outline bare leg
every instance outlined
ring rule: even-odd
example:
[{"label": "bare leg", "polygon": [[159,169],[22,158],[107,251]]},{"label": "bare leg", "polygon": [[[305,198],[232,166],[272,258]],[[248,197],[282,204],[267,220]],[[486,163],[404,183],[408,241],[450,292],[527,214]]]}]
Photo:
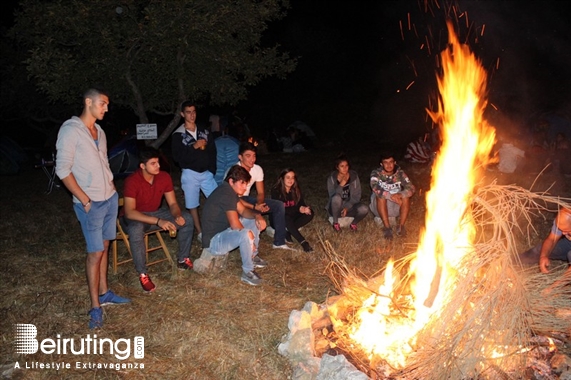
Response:
[{"label": "bare leg", "polygon": [[400,207],[400,226],[404,226],[405,223],[410,209],[410,197],[405,197],[407,198],[402,197],[402,203]]},{"label": "bare leg", "polygon": [[385,228],[389,228],[390,226],[388,214],[388,211],[387,200],[383,198],[378,198],[377,196],[377,204],[376,202],[377,207],[377,211],[381,218]]},{"label": "bare leg", "polygon": [[189,209],[189,211],[193,219],[195,230],[196,228],[197,234],[199,234],[202,232],[201,227],[198,211],[197,207],[192,209]]},{"label": "bare leg", "polygon": [[100,277],[102,256],[104,255],[104,251],[97,252],[87,253],[86,264],[86,274],[88,286],[88,289],[91,301],[91,307],[96,308],[100,307],[99,300],[99,295],[101,276]]}]

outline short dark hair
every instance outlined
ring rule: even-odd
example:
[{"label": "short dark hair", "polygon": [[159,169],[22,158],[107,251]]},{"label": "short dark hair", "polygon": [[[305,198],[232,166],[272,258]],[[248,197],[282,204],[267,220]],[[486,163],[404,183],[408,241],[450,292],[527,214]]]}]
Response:
[{"label": "short dark hair", "polygon": [[83,95],[83,99],[85,102],[85,99],[90,98],[90,99],[95,97],[99,95],[104,95],[108,97],[109,98],[110,97],[108,91],[101,87],[94,86],[86,90]]},{"label": "short dark hair", "polygon": [[244,142],[242,142],[239,147],[239,155],[248,150],[250,150],[254,152],[257,152],[257,148],[256,147],[253,143],[246,141]]},{"label": "short dark hair", "polygon": [[235,182],[240,181],[249,182],[251,178],[251,177],[250,173],[246,169],[239,165],[233,165],[229,170],[224,180],[225,181],[229,183],[230,178],[231,179]]},{"label": "short dark hair", "polygon": [[385,151],[381,151],[380,156],[379,162],[383,162],[382,161],[387,159],[392,158],[394,159],[395,157],[393,152],[389,150],[383,150]]},{"label": "short dark hair", "polygon": [[190,100],[183,101],[180,107],[180,112],[184,112],[185,108],[195,106],[196,108],[196,105],[194,101]]},{"label": "short dark hair", "polygon": [[351,164],[347,156],[343,153],[340,153],[336,158],[334,162],[334,168],[337,170],[338,167],[341,162],[347,162],[349,166],[350,169],[351,165]]},{"label": "short dark hair", "polygon": [[160,158],[160,152],[156,149],[152,147],[145,147],[140,149],[138,154],[139,164],[146,164],[150,159],[155,158]]}]

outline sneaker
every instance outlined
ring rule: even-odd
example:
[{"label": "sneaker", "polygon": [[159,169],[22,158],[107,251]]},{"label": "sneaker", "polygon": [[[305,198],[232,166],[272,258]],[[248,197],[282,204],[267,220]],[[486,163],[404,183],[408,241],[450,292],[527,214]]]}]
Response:
[{"label": "sneaker", "polygon": [[88,323],[89,329],[93,329],[102,328],[103,324],[103,318],[102,309],[103,308],[99,307],[97,308],[93,308],[87,313],[90,317],[89,324]]},{"label": "sneaker", "polygon": [[271,226],[267,226],[265,231],[268,236],[273,238],[275,234],[275,230]]},{"label": "sneaker", "polygon": [[351,231],[355,231],[356,233],[357,229],[357,225],[352,223],[349,227]]},{"label": "sneaker", "polygon": [[115,304],[121,304],[130,303],[131,301],[130,299],[118,296],[110,290],[108,290],[105,294],[101,295],[99,295],[99,298],[100,306],[103,306]]},{"label": "sneaker", "polygon": [[392,240],[393,236],[392,229],[389,227],[384,227],[383,230],[383,234],[384,238],[388,240]]},{"label": "sneaker", "polygon": [[202,233],[199,233],[197,236],[198,242],[201,243],[202,243]]},{"label": "sneaker", "polygon": [[340,232],[341,230],[340,224],[338,223],[333,223],[333,228],[336,232]]},{"label": "sneaker", "polygon": [[274,249],[279,249],[290,250],[294,250],[294,249],[290,247],[286,244],[278,245],[273,244],[272,247]]},{"label": "sneaker", "polygon": [[304,252],[313,252],[313,248],[311,247],[307,241],[303,241],[301,244],[303,248]]},{"label": "sneaker", "polygon": [[257,255],[253,257],[253,260],[252,260],[255,267],[256,268],[263,268],[267,267],[268,264],[267,261],[266,261],[262,259]]},{"label": "sneaker", "polygon": [[241,276],[241,281],[242,281],[250,285],[257,286],[261,284],[262,280],[260,276],[253,270],[248,273],[243,272]]},{"label": "sneaker", "polygon": [[406,235],[406,230],[404,226],[403,225],[399,225],[396,230],[396,231],[397,236],[405,237]]},{"label": "sneaker", "polygon": [[178,262],[177,267],[181,270],[188,270],[193,268],[193,264],[191,260],[189,258],[185,258],[182,262]]},{"label": "sneaker", "polygon": [[155,285],[147,274],[141,274],[139,277],[140,283],[144,291],[148,292],[152,292],[156,289]]}]

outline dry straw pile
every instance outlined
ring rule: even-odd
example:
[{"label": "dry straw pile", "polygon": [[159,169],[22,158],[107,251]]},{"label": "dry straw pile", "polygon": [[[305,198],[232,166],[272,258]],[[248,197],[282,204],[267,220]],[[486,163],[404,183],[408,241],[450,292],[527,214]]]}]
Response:
[{"label": "dry straw pile", "polygon": [[[465,213],[464,222],[474,221],[477,228],[477,241],[454,269],[456,276],[442,291],[451,292],[445,307],[435,313],[419,333],[404,368],[394,369],[380,357],[367,358],[349,336],[358,320],[355,316],[359,306],[375,292],[379,282],[378,276],[366,279],[345,263],[343,255],[339,254],[329,245],[326,251],[331,259],[328,273],[344,299],[328,307],[334,319],[342,319],[347,323],[335,327],[334,341],[364,373],[382,376],[390,372],[394,377],[410,379],[479,378],[517,378],[525,372],[527,353],[535,348],[530,339],[535,334],[564,336],[571,333],[571,272],[566,263],[556,268],[549,275],[539,274],[536,267],[524,269],[519,260],[520,242],[529,240],[530,232],[535,232],[534,223],[546,212],[552,212],[563,206],[570,207],[570,199],[531,192],[517,186],[498,185],[494,183],[478,188],[473,195],[470,209]],[[390,296],[393,303],[393,313],[387,319],[400,319],[410,304],[406,296],[411,278],[407,270],[415,255],[413,253],[397,261],[395,269],[402,276]]]}]

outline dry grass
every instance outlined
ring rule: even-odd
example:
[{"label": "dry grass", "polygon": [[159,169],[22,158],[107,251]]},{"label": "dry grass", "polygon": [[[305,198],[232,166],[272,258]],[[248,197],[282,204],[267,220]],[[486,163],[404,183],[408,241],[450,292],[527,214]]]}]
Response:
[{"label": "dry grass", "polygon": [[[237,252],[231,255],[227,269],[216,277],[180,272],[172,273],[167,263],[151,266],[149,271],[158,288],[150,296],[142,292],[132,263],[121,266],[117,275],[109,275],[110,286],[115,292],[133,299],[130,305],[105,308],[105,326],[96,335],[113,339],[143,336],[145,340],[145,370],[109,370],[75,369],[61,371],[49,370],[23,370],[14,372],[14,378],[179,378],[202,379],[285,379],[292,373],[288,361],[277,353],[277,345],[287,332],[287,322],[291,310],[300,308],[309,300],[319,303],[338,291],[325,272],[330,262],[323,248],[326,242],[342,257],[348,268],[366,278],[373,276],[384,267],[389,257],[401,258],[415,249],[424,214],[423,200],[429,181],[428,168],[405,165],[405,169],[419,190],[413,201],[411,216],[407,225],[409,236],[385,242],[371,216],[361,223],[359,232],[335,234],[327,221],[323,208],[326,202],[325,179],[338,152],[322,150],[300,154],[272,154],[259,157],[258,161],[265,169],[267,189],[284,166],[296,168],[307,201],[318,212],[313,222],[303,232],[317,251],[312,255],[271,249],[272,240],[262,234],[260,253],[271,265],[261,273],[266,283],[257,288],[240,283],[240,261]],[[0,303],[1,365],[30,362],[75,362],[69,355],[16,355],[13,345],[13,324],[30,323],[37,325],[39,339],[61,337],[78,339],[94,332],[87,329],[88,298],[84,272],[85,244],[67,193],[58,189],[49,195],[42,194],[47,181],[42,171],[32,169],[2,180],[0,232],[1,277],[4,288]],[[378,162],[376,152],[348,152],[361,177],[364,201],[368,201],[368,175]],[[537,242],[548,229],[553,215],[537,215],[529,241]],[[87,355],[79,360],[86,362],[119,362],[113,356],[106,354],[101,356]],[[528,187],[534,178],[527,176],[514,182]],[[201,251],[195,241],[190,257],[197,258]],[[547,189],[553,182],[548,178],[536,184]],[[571,193],[569,184],[557,182],[563,191]],[[172,252],[176,252],[176,242],[167,239]],[[528,242],[524,240],[513,243],[527,247]],[[173,174],[175,183],[179,182],[178,174]],[[122,189],[122,181],[117,181],[118,189]],[[507,184],[512,178],[501,178]],[[176,191],[180,201],[183,193]]]}]

